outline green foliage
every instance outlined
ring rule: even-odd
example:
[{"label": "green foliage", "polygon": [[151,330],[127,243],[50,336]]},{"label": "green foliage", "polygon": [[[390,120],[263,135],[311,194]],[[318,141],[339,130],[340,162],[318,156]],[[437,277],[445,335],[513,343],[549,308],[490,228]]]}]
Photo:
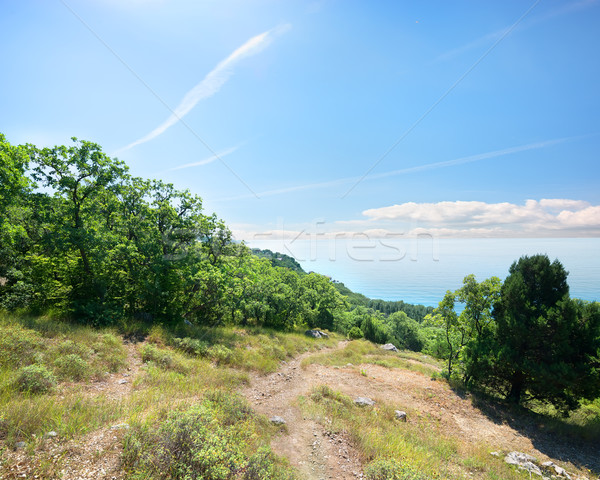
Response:
[{"label": "green foliage", "polygon": [[267,249],[263,249],[253,248],[251,250],[252,254],[260,258],[267,258],[271,263],[273,267],[278,267],[287,268],[298,273],[303,274],[305,273],[301,266],[294,258],[282,253],[277,252],[273,252]]},{"label": "green foliage", "polygon": [[4,325],[0,324],[0,367],[5,366],[27,365],[33,363],[35,353],[46,348],[42,336],[33,330],[25,329],[18,325]]},{"label": "green foliage", "polygon": [[207,356],[208,352],[209,344],[206,342],[201,340],[188,337],[180,338],[175,337],[172,340],[173,345],[178,349],[186,353],[197,356]]},{"label": "green foliage", "polygon": [[381,317],[373,316],[368,316],[361,325],[362,330],[365,338],[375,343],[384,344],[394,340],[389,326],[384,323]]},{"label": "green foliage", "polygon": [[45,366],[35,364],[20,368],[17,373],[16,380],[16,385],[20,391],[35,394],[41,394],[51,392],[56,386],[57,382],[55,377],[52,372],[48,370]]},{"label": "green foliage", "polygon": [[217,391],[208,393],[200,404],[181,412],[174,412],[158,425],[150,424],[132,430],[125,442],[125,463],[132,473],[131,478],[141,478],[200,480],[226,480],[234,478],[251,480],[258,479],[291,479],[290,472],[278,465],[275,458],[266,444],[259,442],[260,423],[246,403],[238,396]]},{"label": "green foliage", "polygon": [[428,478],[421,473],[416,469],[393,458],[378,458],[365,467],[365,476],[367,480],[424,480]]},{"label": "green foliage", "polygon": [[424,341],[421,332],[421,327],[419,323],[411,318],[410,319],[404,311],[392,313],[387,320],[393,325],[393,331],[394,337],[400,342],[397,346],[406,348],[413,351],[421,351],[424,345]]},{"label": "green foliage", "polygon": [[106,333],[104,334],[100,334],[98,339],[91,345],[91,347],[95,355],[95,360],[103,367],[104,371],[115,372],[124,367],[126,362],[127,353],[120,338],[111,333]]},{"label": "green foliage", "polygon": [[468,354],[478,359],[472,361],[469,372],[475,381],[498,391],[517,403],[532,399],[553,404],[558,409],[565,412],[577,407],[581,398],[593,399],[600,395],[600,371],[597,367],[600,345],[600,307],[598,303],[588,303],[569,299],[567,273],[557,260],[551,263],[546,255],[523,256],[512,265],[500,293],[500,298],[495,304],[493,314],[496,324],[487,335],[483,335]]},{"label": "green foliage", "polygon": [[354,340],[358,339],[363,338],[364,335],[362,331],[359,327],[355,326],[350,329],[350,330],[347,335],[349,339]]},{"label": "green foliage", "polygon": [[230,363],[233,357],[233,351],[227,347],[222,345],[214,345],[207,349],[207,356],[218,364],[226,364]]},{"label": "green foliage", "polygon": [[90,370],[88,363],[77,354],[73,354],[60,355],[54,362],[55,372],[62,378],[74,380],[81,380],[86,378],[89,376]]},{"label": "green foliage", "polygon": [[184,361],[175,354],[172,350],[160,348],[148,343],[142,346],[141,353],[142,361],[147,362],[151,362],[164,369],[171,370],[184,374],[188,372],[189,368]]}]

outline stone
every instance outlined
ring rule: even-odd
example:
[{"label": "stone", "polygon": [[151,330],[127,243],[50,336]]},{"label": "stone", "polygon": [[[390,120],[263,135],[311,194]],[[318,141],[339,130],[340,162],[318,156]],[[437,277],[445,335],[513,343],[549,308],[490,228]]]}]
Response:
[{"label": "stone", "polygon": [[383,345],[379,348],[389,351],[392,351],[397,352],[398,350],[396,346],[391,343],[388,343]]},{"label": "stone", "polygon": [[57,437],[58,435],[59,434],[55,431],[49,431],[43,436],[47,438]]},{"label": "stone", "polygon": [[286,422],[282,417],[278,416],[274,416],[269,419],[271,423],[272,423],[275,425],[285,425],[286,423]]},{"label": "stone", "polygon": [[110,427],[111,431],[112,430],[129,429],[130,428],[129,424],[125,423],[120,423],[122,424],[117,424]]},{"label": "stone", "polygon": [[367,397],[357,397],[354,401],[355,404],[362,407],[365,406],[371,406],[375,405],[375,402],[371,399]]},{"label": "stone", "polygon": [[322,331],[316,329],[312,329],[305,332],[305,335],[314,338],[328,338],[328,334]]},{"label": "stone", "polygon": [[128,383],[128,380],[124,379],[122,379],[118,381],[118,384],[124,384]]},{"label": "stone", "polygon": [[547,468],[548,470],[552,470],[557,476],[564,477],[570,480],[571,478],[570,474],[563,468],[557,465],[553,462],[552,461],[548,461],[543,463],[542,462],[542,466]]},{"label": "stone", "polygon": [[537,462],[537,458],[527,454],[520,452],[514,451],[507,454],[505,458],[506,463],[518,466],[519,468],[527,471],[531,474],[542,476],[542,470],[533,462]]},{"label": "stone", "polygon": [[26,447],[26,442],[22,441],[15,443],[15,448],[17,449],[21,449]]},{"label": "stone", "polygon": [[395,419],[401,421],[406,422],[407,420],[407,416],[406,412],[398,410],[395,410]]}]

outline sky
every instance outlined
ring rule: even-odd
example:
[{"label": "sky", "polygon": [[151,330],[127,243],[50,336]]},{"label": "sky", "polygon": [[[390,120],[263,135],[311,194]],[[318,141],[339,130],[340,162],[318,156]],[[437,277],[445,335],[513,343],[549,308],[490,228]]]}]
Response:
[{"label": "sky", "polygon": [[101,144],[105,152],[126,162],[135,176],[161,179],[202,197],[205,210],[224,219],[239,240],[274,237],[366,235],[377,237],[426,233],[440,237],[600,237],[600,27],[600,0],[374,2],[347,0],[218,0],[0,0],[0,52],[4,72],[0,76],[0,130],[12,144],[31,143],[41,146],[69,144],[73,136]]}]

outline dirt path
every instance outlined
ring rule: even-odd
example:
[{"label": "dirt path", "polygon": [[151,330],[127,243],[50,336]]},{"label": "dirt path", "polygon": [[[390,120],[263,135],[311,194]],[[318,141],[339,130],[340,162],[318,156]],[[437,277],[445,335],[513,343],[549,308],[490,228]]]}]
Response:
[{"label": "dirt path", "polygon": [[[351,397],[365,396],[408,412],[408,422],[419,422],[424,416],[433,421],[443,434],[456,438],[463,444],[475,448],[485,445],[490,451],[520,451],[534,455],[541,461],[551,460],[570,470],[585,467],[596,471],[600,470],[600,459],[592,445],[575,445],[573,440],[544,432],[536,425],[525,425],[520,421],[511,422],[488,415],[472,404],[471,398],[462,398],[444,382],[434,381],[419,372],[399,369],[390,369],[370,364],[342,367],[331,367],[314,364],[302,369],[300,365],[302,359],[322,352],[306,353],[287,363],[278,372],[265,376],[254,376],[244,394],[257,411],[270,417],[277,415],[285,418],[287,431],[274,439],[272,446],[275,452],[286,457],[301,473],[302,477],[309,480],[362,478],[363,468],[359,454],[343,435],[331,437],[325,427],[303,416],[295,401],[299,395],[307,395],[314,386],[324,384]],[[344,348],[347,342],[340,342],[337,348]]]},{"label": "dirt path", "polygon": [[[344,480],[362,477],[362,467],[358,453],[352,446],[344,435],[333,435],[316,422],[304,417],[296,403],[298,396],[308,394],[313,387],[326,382],[315,371],[315,365],[302,370],[300,366],[303,359],[311,355],[323,353],[328,350],[320,350],[319,352],[305,353],[286,363],[275,373],[265,376],[253,375],[250,386],[243,393],[257,411],[269,417],[280,416],[286,421],[287,432],[276,437],[272,445],[275,452],[289,459],[290,463],[300,471],[301,478],[309,480],[336,479]],[[347,342],[340,342],[337,348],[344,348]]]}]

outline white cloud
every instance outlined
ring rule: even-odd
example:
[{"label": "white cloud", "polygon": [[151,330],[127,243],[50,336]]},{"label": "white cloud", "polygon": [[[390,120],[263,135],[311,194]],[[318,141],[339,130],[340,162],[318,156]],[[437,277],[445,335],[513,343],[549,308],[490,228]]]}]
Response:
[{"label": "white cloud", "polygon": [[233,228],[236,238],[249,241],[264,240],[284,240],[292,243],[297,240],[336,239],[406,239],[427,236],[433,238],[512,238],[525,237],[532,238],[555,237],[600,237],[600,205],[591,205],[585,201],[566,199],[542,199],[538,201],[530,199],[521,204],[505,202],[491,203],[476,201],[449,201],[433,203],[419,203],[411,202],[379,208],[364,210],[362,219],[340,220],[329,222],[320,221],[304,225],[294,225],[294,229],[278,228],[263,230],[257,226],[245,225]]},{"label": "white cloud", "polygon": [[600,227],[600,206],[591,206],[575,212],[566,210],[559,213],[557,217],[561,224],[566,226],[589,227]]},{"label": "white cloud", "polygon": [[381,222],[398,225],[418,225],[428,231],[447,236],[462,236],[467,235],[482,236],[520,236],[525,235],[556,236],[560,234],[588,236],[600,235],[600,206],[590,206],[589,202],[566,199],[543,199],[539,201],[529,200],[520,205],[507,202],[497,203],[490,203],[475,201],[449,201],[434,203],[417,203],[411,202],[379,208],[365,210],[363,214],[371,222]]},{"label": "white cloud", "polygon": [[173,110],[171,115],[160,125],[146,135],[124,147],[120,151],[126,150],[151,140],[162,134],[169,128],[178,122],[192,110],[196,106],[198,102],[211,96],[218,92],[231,76],[233,73],[233,67],[242,59],[256,54],[265,49],[272,41],[275,36],[284,32],[291,27],[288,25],[282,25],[251,38],[222,61],[210,72],[205,76],[203,80],[190,90],[186,94],[177,107]]}]

